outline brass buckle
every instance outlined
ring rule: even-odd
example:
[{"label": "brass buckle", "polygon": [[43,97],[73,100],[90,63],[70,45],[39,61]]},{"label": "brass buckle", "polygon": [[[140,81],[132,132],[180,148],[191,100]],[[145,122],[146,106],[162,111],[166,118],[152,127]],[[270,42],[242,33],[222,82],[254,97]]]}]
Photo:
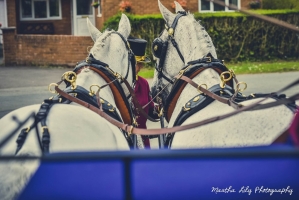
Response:
[{"label": "brass buckle", "polygon": [[128,132],[129,137],[132,133],[134,127],[132,126],[130,126],[130,128]]},{"label": "brass buckle", "polygon": [[133,118],[133,123],[137,128],[139,124],[138,124],[137,120],[138,116],[137,116]]},{"label": "brass buckle", "polygon": [[159,114],[158,115],[159,117],[163,116],[164,108],[163,110],[163,106],[160,110]]},{"label": "brass buckle", "polygon": [[122,78],[122,77],[119,73],[115,72],[108,66],[106,66],[106,70],[107,68],[113,76],[117,78]]},{"label": "brass buckle", "polygon": [[188,69],[189,69],[191,65],[189,65],[184,69],[180,70],[177,76],[177,79],[180,79]]},{"label": "brass buckle", "polygon": [[166,31],[168,31],[169,36],[173,36],[174,30],[173,28],[170,28]]},{"label": "brass buckle", "polygon": [[49,130],[47,126],[42,126],[41,129],[42,127],[42,131],[43,133],[46,128],[49,132]]}]

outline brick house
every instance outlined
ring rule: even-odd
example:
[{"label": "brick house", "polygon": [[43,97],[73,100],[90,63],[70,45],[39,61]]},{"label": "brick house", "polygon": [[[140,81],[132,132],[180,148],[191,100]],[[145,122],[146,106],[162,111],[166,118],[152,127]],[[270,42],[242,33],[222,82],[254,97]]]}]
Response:
[{"label": "brick house", "polygon": [[[5,11],[6,14],[2,28],[3,34],[3,39],[4,65],[67,65],[74,66],[76,62],[85,58],[87,54],[86,48],[93,44],[86,27],[86,16],[100,29],[102,28],[105,20],[119,12],[121,0],[0,0],[5,7],[0,9]],[[129,0],[132,6],[130,12],[134,14],[156,14],[160,13],[158,7],[157,0]],[[204,0],[186,0],[186,10],[193,12],[208,12],[222,10],[229,11],[229,9],[215,5]],[[251,0],[221,0],[227,3],[231,3],[236,4],[239,8],[246,9]],[[173,0],[161,0],[161,3],[169,9],[173,9],[172,5]],[[99,2],[100,6],[95,8],[90,5],[95,2]]]}]

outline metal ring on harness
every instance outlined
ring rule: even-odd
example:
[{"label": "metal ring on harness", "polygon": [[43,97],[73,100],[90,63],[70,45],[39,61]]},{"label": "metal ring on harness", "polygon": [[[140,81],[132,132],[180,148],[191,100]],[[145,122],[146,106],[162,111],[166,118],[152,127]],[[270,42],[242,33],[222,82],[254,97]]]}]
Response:
[{"label": "metal ring on harness", "polygon": [[[231,80],[231,79],[233,76],[233,72],[229,71],[224,71],[226,72],[222,72],[220,75],[221,80],[220,87],[223,88],[224,88],[227,81]],[[226,73],[227,74],[229,74],[229,77],[227,78],[225,78]]]},{"label": "metal ring on harness", "polygon": [[93,46],[88,46],[87,49],[87,53],[90,53],[90,51],[92,47]]},{"label": "metal ring on harness", "polygon": [[95,95],[95,91],[91,90],[93,89],[91,88],[95,86],[98,87],[98,91],[102,90],[101,89],[101,87],[99,85],[93,84],[90,86],[90,90],[89,94],[90,96],[94,96]]},{"label": "metal ring on harness", "polygon": [[[69,72],[65,72],[63,75],[65,80],[71,83],[76,81],[77,77],[77,74],[76,73],[72,71],[67,71]],[[73,76],[71,79],[69,78],[72,74]]]},{"label": "metal ring on harness", "polygon": [[[226,82],[230,80],[231,80],[231,79],[233,76],[231,71],[224,71],[226,72],[222,72],[220,76],[224,79],[222,80]],[[225,75],[227,74],[230,76],[226,79],[225,80]]]},{"label": "metal ring on harness", "polygon": [[51,90],[51,87],[54,86],[54,87],[57,86],[58,88],[58,84],[54,83],[51,83],[48,87],[48,89],[51,93],[56,94],[57,94],[57,91],[55,90]]},{"label": "metal ring on harness", "polygon": [[197,89],[199,93],[200,94],[204,93],[200,90],[201,86],[205,86],[205,89],[207,89],[207,85],[206,84],[202,84],[198,86]]},{"label": "metal ring on harness", "polygon": [[[76,85],[77,74],[75,72],[71,71],[68,71],[63,74],[63,78],[67,81],[71,83],[72,87],[70,88],[74,90],[75,89],[76,89],[77,86]],[[72,77],[70,80],[71,75]]]},{"label": "metal ring on harness", "polygon": [[[247,87],[247,84],[244,82],[239,82],[238,84],[237,82],[236,89],[239,93],[240,92],[245,91]],[[239,87],[242,83],[244,86],[243,90],[242,88],[241,90]]]}]

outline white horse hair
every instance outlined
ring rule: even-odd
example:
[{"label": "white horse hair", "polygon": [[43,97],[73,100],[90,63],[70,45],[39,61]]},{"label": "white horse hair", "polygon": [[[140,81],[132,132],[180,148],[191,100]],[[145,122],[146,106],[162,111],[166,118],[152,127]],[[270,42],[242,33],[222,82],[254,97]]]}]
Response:
[{"label": "white horse hair", "polygon": [[[120,129],[110,123],[94,112],[75,103],[69,104],[58,104],[53,106],[50,110],[46,121],[50,134],[51,139],[50,144],[50,153],[67,152],[100,151],[129,150],[129,146],[123,134]],[[91,37],[95,43],[90,52],[96,59],[108,64],[112,70],[125,77],[128,68],[129,66],[129,74],[127,80],[131,85],[133,81],[133,76],[131,62],[128,67],[128,51],[124,42],[118,34],[110,34],[114,31],[107,30],[102,33],[87,20],[87,24]],[[20,161],[16,162],[12,161],[6,162],[0,160],[0,200],[17,198],[19,194],[39,165],[39,161]],[[13,122],[12,117],[15,116],[22,122],[30,113],[38,111],[40,105],[32,105],[15,110],[3,117],[0,121],[0,142],[8,134],[18,126],[17,122]],[[77,76],[76,84],[88,90],[92,84],[96,84],[100,86],[106,84],[106,81],[97,73],[85,67]],[[41,156],[41,151],[36,139],[35,130],[31,130],[22,148],[17,155],[40,156]],[[121,18],[117,32],[127,39],[131,31],[129,19],[123,14]],[[16,134],[4,147],[0,149],[0,155],[14,155],[16,150],[16,141],[18,134]],[[103,87],[100,92],[100,96],[111,104],[116,107],[115,100],[110,87]],[[22,127],[23,128],[30,126],[34,122],[31,120]],[[118,113],[120,111],[116,108]]]},{"label": "white horse hair", "polygon": [[[240,147],[249,146],[268,145],[272,143],[289,125],[293,116],[293,112],[283,105],[262,110],[242,112],[232,117],[192,129],[176,132],[173,139],[171,148],[195,148]],[[203,27],[197,22],[192,14],[187,13],[187,15],[180,18],[174,32],[174,38],[184,58],[184,64],[178,55],[177,51],[169,40],[169,43],[163,68],[163,72],[167,77],[172,78],[177,75],[182,68],[190,61],[201,59],[209,53],[215,58],[217,58],[216,50],[210,37]],[[206,107],[189,117],[182,125],[193,123],[232,112],[233,108],[216,100]],[[178,99],[173,112],[169,121],[168,127],[172,127],[183,106],[191,99],[198,94],[197,90],[189,84],[186,85]],[[205,69],[192,79],[197,85],[206,84],[208,88],[221,83],[220,75],[212,68]],[[168,28],[172,25],[176,15],[163,6],[159,0],[158,1],[159,8]],[[156,70],[155,72],[151,87],[152,95],[156,96],[157,92],[157,88],[164,88],[168,83],[164,78],[158,79],[158,74]],[[161,94],[164,101],[171,91],[171,83]],[[168,32],[164,30],[160,37],[163,41],[167,41]],[[245,106],[262,99],[257,99],[241,102]],[[176,12],[185,10],[175,1],[176,8]],[[160,59],[156,58],[157,64],[159,64]],[[267,103],[275,100],[266,100]]]}]

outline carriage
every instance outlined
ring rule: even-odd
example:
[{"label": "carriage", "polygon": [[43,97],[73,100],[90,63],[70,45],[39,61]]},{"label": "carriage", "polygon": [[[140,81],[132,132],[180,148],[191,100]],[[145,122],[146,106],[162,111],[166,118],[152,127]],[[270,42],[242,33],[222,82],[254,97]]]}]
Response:
[{"label": "carriage", "polygon": [[[128,18],[123,14],[117,31],[112,30],[101,33],[88,20],[88,25],[91,36],[95,43],[86,59],[78,64],[73,71],[64,73],[60,81],[49,86],[50,90],[57,94],[40,105],[32,105],[12,112],[0,121],[0,127],[3,133],[12,132],[1,141],[0,186],[1,199],[194,199],[297,199],[299,186],[298,179],[299,151],[285,139],[291,139],[285,131],[293,117],[296,105],[292,104],[297,97],[283,98],[277,95],[268,95],[245,97],[241,94],[241,83],[237,81],[236,75],[217,59],[217,55],[211,39],[207,33],[191,14],[185,12],[180,5],[176,2],[176,14],[171,13],[158,1],[160,10],[166,22],[167,29],[153,42],[153,51],[157,59],[157,68],[152,86],[152,92],[158,103],[165,105],[161,110],[168,122],[168,128],[145,130],[134,127],[134,117],[127,99],[134,98],[130,87],[134,81],[134,61],[132,53],[126,41],[130,33],[130,24]],[[144,151],[129,151],[137,147],[137,137],[139,135],[157,135],[167,149]],[[7,142],[12,138],[17,140],[17,144]],[[13,115],[16,123],[10,126]],[[60,84],[65,84],[66,89],[60,89]],[[182,34],[183,30],[194,34]],[[14,135],[20,129],[21,125],[21,134]],[[187,52],[191,48],[199,51]],[[187,41],[187,47],[180,41]],[[30,134],[34,128],[36,135]],[[28,113],[37,113],[28,117]],[[183,37],[176,41],[178,36]],[[275,141],[281,143],[271,144]],[[166,137],[161,136],[167,133]]]}]

